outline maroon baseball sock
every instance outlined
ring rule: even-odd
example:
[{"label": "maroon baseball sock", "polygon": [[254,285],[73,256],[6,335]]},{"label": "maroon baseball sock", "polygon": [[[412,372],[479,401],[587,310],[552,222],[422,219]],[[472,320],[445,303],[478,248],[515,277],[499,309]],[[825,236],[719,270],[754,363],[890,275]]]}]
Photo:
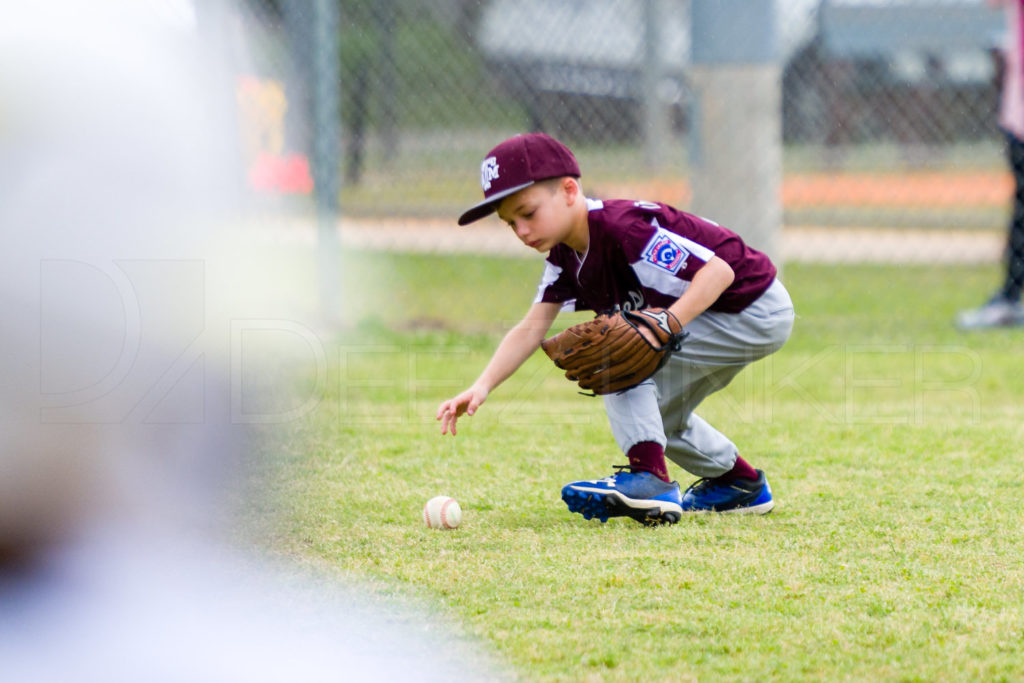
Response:
[{"label": "maroon baseball sock", "polygon": [[632,472],[649,472],[666,482],[670,482],[663,447],[656,442],[644,441],[634,445],[628,450],[627,455]]},{"label": "maroon baseball sock", "polygon": [[732,469],[728,472],[720,476],[719,479],[728,480],[739,478],[754,480],[758,480],[758,475],[755,469],[747,462],[741,456],[737,455],[735,463]]}]

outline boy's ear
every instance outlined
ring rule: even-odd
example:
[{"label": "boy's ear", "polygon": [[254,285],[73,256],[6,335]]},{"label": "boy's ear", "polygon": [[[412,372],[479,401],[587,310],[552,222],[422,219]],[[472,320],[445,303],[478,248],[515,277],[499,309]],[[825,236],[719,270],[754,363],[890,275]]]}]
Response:
[{"label": "boy's ear", "polygon": [[580,189],[577,181],[570,177],[564,177],[562,180],[562,187],[570,205],[575,201],[579,194]]}]

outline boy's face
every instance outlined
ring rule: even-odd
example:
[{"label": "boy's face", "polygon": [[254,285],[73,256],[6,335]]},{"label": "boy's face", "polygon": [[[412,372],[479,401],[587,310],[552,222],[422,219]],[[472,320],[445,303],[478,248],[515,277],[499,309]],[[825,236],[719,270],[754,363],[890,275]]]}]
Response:
[{"label": "boy's face", "polygon": [[540,252],[546,252],[565,240],[572,228],[572,215],[570,211],[576,193],[566,189],[567,178],[537,183],[503,199],[496,210],[499,218],[509,225],[524,244]]}]

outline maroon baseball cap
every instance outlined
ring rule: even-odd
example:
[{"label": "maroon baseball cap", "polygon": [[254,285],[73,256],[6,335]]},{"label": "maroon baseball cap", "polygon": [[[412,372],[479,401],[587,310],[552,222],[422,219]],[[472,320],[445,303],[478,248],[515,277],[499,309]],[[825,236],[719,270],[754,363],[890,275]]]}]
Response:
[{"label": "maroon baseball cap", "polygon": [[563,144],[543,133],[531,133],[516,136],[501,143],[489,152],[481,164],[481,183],[485,199],[462,214],[458,221],[459,225],[464,226],[494,212],[502,199],[539,181],[559,177],[569,176],[578,178],[580,174],[579,166],[572,152]]}]

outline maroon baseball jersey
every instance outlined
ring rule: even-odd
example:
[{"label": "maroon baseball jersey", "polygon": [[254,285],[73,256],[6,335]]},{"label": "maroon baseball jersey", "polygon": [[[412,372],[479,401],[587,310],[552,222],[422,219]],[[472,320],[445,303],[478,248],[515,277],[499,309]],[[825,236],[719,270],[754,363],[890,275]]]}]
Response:
[{"label": "maroon baseball jersey", "polygon": [[776,268],[766,255],[747,246],[737,234],[714,223],[664,204],[644,201],[587,199],[590,241],[587,253],[581,256],[566,244],[559,244],[549,252],[535,302],[562,303],[564,309],[604,312],[617,307],[635,310],[646,306],[667,307],[681,296],[698,270],[715,255],[733,267],[735,280],[708,309],[714,311],[733,313],[740,312],[769,288],[776,275]]}]

